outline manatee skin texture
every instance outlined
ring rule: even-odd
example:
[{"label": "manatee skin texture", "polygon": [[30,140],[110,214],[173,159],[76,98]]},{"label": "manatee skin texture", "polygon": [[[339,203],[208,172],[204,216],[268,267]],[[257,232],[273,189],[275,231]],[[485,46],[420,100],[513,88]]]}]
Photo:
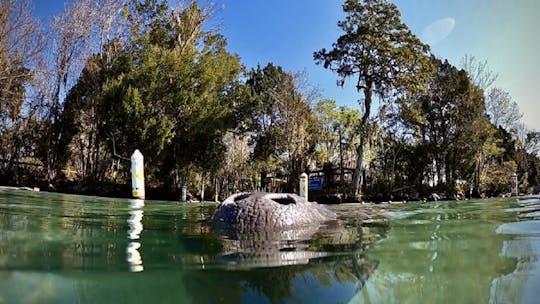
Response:
[{"label": "manatee skin texture", "polygon": [[233,228],[240,231],[261,231],[290,229],[308,226],[319,225],[325,222],[338,219],[336,214],[328,209],[324,206],[313,202],[308,202],[303,198],[295,194],[283,193],[271,193],[258,192],[254,193],[240,193],[232,195],[220,204],[214,215],[213,220],[229,228]]}]

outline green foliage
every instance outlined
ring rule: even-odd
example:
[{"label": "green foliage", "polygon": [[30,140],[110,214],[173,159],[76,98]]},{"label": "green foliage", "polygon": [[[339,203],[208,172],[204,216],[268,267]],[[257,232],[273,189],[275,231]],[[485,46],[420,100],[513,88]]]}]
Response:
[{"label": "green foliage", "polygon": [[424,150],[425,155],[420,157],[429,160],[423,163],[427,166],[420,171],[428,173],[431,169],[430,165],[434,164],[435,175],[440,179],[444,179],[447,184],[454,185],[457,179],[472,181],[476,173],[475,168],[477,157],[487,139],[492,135],[493,128],[484,116],[483,92],[471,83],[466,72],[456,68],[447,62],[432,58],[433,64],[437,67],[437,71],[433,73],[428,83],[429,92],[421,94],[410,94],[408,98],[399,99],[403,115],[404,125],[413,130],[417,142],[429,148]]},{"label": "green foliage", "polygon": [[[248,105],[251,117],[248,118],[248,129],[255,134],[253,139],[254,147],[253,159],[264,162],[269,159],[268,166],[272,163],[271,159],[277,159],[285,150],[282,124],[284,123],[277,107],[278,99],[283,94],[287,94],[286,90],[291,89],[293,80],[291,76],[283,71],[281,67],[276,67],[272,63],[268,63],[263,69],[259,66],[248,73],[248,78],[245,85],[250,89],[252,96]],[[269,166],[267,170],[274,170],[277,168],[271,168]]]},{"label": "green foliage", "polygon": [[[176,16],[181,20],[191,20],[188,22],[174,23],[162,9],[154,2],[134,7],[140,16],[150,16],[155,19],[146,22],[148,30],[138,31],[137,46],[130,55],[129,69],[104,88],[102,114],[106,117],[103,126],[117,137],[120,133],[123,139],[117,139],[120,152],[129,155],[136,147],[141,150],[151,165],[148,171],[150,175],[163,180],[172,180],[178,172],[187,175],[186,168],[216,169],[220,167],[224,159],[225,148],[222,139],[226,131],[236,126],[234,111],[239,105],[238,95],[239,75],[242,69],[238,57],[227,52],[225,39],[219,35],[203,31],[202,26],[204,17],[196,4],[192,3]],[[186,39],[186,31],[197,34]]]},{"label": "green foliage", "polygon": [[[382,152],[377,159],[372,178],[380,184],[384,183],[391,189],[402,186],[407,187],[413,186],[419,191],[429,184],[441,191],[451,193],[455,191],[472,190],[474,195],[497,195],[509,191],[509,179],[516,169],[521,183],[524,188],[532,181],[529,174],[536,175],[536,169],[530,163],[526,153],[516,155],[516,149],[519,145],[510,132],[501,127],[497,129],[488,120],[485,110],[483,91],[474,85],[465,71],[459,70],[447,62],[432,57],[432,63],[437,69],[425,84],[428,90],[422,93],[410,93],[398,100],[399,113],[387,113],[390,122],[387,126]],[[401,129],[394,126],[401,125]]]},{"label": "green foliage", "polygon": [[538,185],[540,185],[540,159],[539,155],[540,147],[540,132],[532,131],[528,131],[522,144],[518,139],[516,145],[519,147],[516,154],[516,158],[518,162],[518,174],[521,178],[529,187],[535,187],[536,189],[529,189],[525,187],[523,192],[527,193],[531,193],[532,190],[538,191]]},{"label": "green foliage", "polygon": [[[70,18],[69,10],[54,24],[61,33],[72,34],[79,30],[82,34],[60,39],[55,76],[51,81],[34,86],[39,79],[32,69],[39,53],[40,36],[33,23],[12,23],[19,18],[29,22],[23,2],[9,1],[0,5],[19,5],[0,10],[0,27],[11,34],[0,37],[0,167],[3,181],[39,180],[46,171],[48,182],[54,175],[89,184],[109,181],[125,183],[129,180],[128,165],[122,161],[138,148],[145,155],[148,184],[176,190],[180,184],[199,188],[202,194],[206,180],[231,190],[252,190],[269,175],[287,179],[287,185],[278,190],[293,191],[299,174],[314,163],[317,168],[355,167],[350,194],[359,195],[364,174],[372,193],[414,188],[427,193],[429,186],[446,191],[474,189],[492,195],[508,191],[508,177],[516,171],[523,191],[540,183],[540,137],[538,132],[531,132],[515,120],[522,116],[508,94],[497,87],[487,97],[487,110],[481,88],[495,79],[484,62],[476,66],[472,57],[465,66],[479,75],[470,75],[445,61],[428,57],[429,48],[413,35],[402,21],[397,6],[385,0],[346,0],[343,6],[345,18],[337,24],[342,32],[330,50],[322,49],[313,54],[315,62],[336,73],[339,86],[351,81],[360,94],[359,102],[361,111],[339,106],[335,100],[323,99],[312,105],[298,77],[271,63],[245,72],[238,56],[227,52],[227,40],[219,33],[208,29],[211,7],[200,7],[195,0],[173,11],[165,0],[130,0],[124,5],[122,21],[118,13],[100,16],[91,9],[97,2],[88,1],[76,6],[79,17],[92,10],[93,18]],[[77,59],[84,60],[84,67],[75,85],[69,89]],[[83,37],[100,40],[93,56],[83,51],[87,43]],[[30,24],[25,34],[15,29],[5,30],[16,24]],[[97,28],[88,26],[72,29],[74,25],[88,24],[89,20],[96,20]],[[23,45],[12,37],[24,37]],[[371,108],[378,103],[379,116]],[[347,179],[343,170],[339,181]]]},{"label": "green foliage", "polygon": [[344,165],[355,161],[346,156],[354,154],[355,147],[358,142],[357,138],[360,131],[360,126],[359,126],[361,114],[358,110],[351,109],[345,106],[338,107],[335,101],[331,99],[321,99],[315,104],[314,111],[317,119],[317,123],[320,127],[318,139],[317,155],[320,155],[316,160],[320,168],[324,163],[329,162],[336,164]]},{"label": "green foliage", "polygon": [[146,171],[150,183],[175,185],[179,174],[185,180],[189,175],[187,170],[217,170],[224,161],[226,148],[223,142],[223,135],[229,130],[236,127],[243,117],[242,104],[247,94],[239,78],[242,69],[238,57],[227,52],[225,39],[219,34],[204,31],[202,27],[208,16],[206,10],[193,2],[182,10],[170,11],[165,1],[132,1],[126,8],[125,14],[130,24],[131,34],[125,45],[118,41],[112,41],[104,46],[103,52],[89,58],[77,83],[68,94],[61,118],[56,125],[60,128],[57,154],[61,155],[61,167],[69,170],[76,169],[80,178],[91,178],[102,179],[108,174],[115,177],[118,164],[112,161],[113,154],[127,158],[137,147],[144,154],[147,165]]},{"label": "green foliage", "polygon": [[30,172],[35,168],[26,166],[18,168],[17,163],[21,162],[26,163],[28,159],[35,160],[41,138],[40,132],[43,125],[36,120],[35,110],[30,108],[29,88],[35,80],[33,66],[40,52],[42,39],[37,29],[37,21],[30,15],[29,10],[30,3],[25,1],[0,1],[0,183],[20,183],[22,175],[31,176]]},{"label": "green foliage", "polygon": [[102,180],[110,164],[102,161],[104,149],[102,149],[103,141],[110,137],[109,130],[103,126],[106,122],[105,118],[109,116],[109,105],[103,104],[103,89],[111,86],[114,79],[128,70],[129,57],[119,41],[115,40],[110,42],[103,47],[103,53],[91,56],[87,61],[77,82],[68,93],[64,103],[64,108],[55,126],[59,135],[55,151],[58,158],[58,170],[74,170],[80,179],[87,179]]},{"label": "green foliage", "polygon": [[485,193],[489,196],[496,196],[507,193],[511,192],[511,188],[510,177],[516,172],[517,166],[513,160],[508,162],[504,162],[501,164],[494,162],[487,165],[486,168],[487,174],[482,175],[480,182],[480,189],[481,193]]},{"label": "green foliage", "polygon": [[343,85],[348,77],[356,77],[355,86],[357,90],[368,90],[380,96],[386,96],[400,89],[422,89],[424,70],[429,70],[430,66],[425,54],[429,51],[429,47],[416,38],[401,20],[400,13],[395,5],[383,0],[370,1],[346,0],[343,6],[346,18],[338,23],[339,28],[344,32],[333,45],[333,49],[329,51],[323,49],[313,54],[316,62],[337,73],[339,77],[338,84]]},{"label": "green foliage", "polygon": [[286,72],[280,67],[269,63],[263,69],[259,66],[249,72],[246,85],[252,94],[248,104],[250,115],[247,116],[247,129],[252,133],[253,153],[252,157],[264,176],[268,172],[276,172],[281,170],[288,173],[288,188],[290,192],[295,187],[297,176],[306,169],[308,154],[313,153],[315,144],[315,133],[317,129],[315,119],[308,104],[303,96],[296,87],[294,77]]}]

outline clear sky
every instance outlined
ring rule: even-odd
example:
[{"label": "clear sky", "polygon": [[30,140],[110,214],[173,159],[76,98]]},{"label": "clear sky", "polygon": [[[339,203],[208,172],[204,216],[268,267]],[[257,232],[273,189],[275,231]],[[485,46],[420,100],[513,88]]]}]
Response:
[{"label": "clear sky", "polygon": [[[540,24],[538,17],[540,13],[540,0],[394,0],[402,14],[402,19],[417,36],[431,45],[433,53],[443,59],[447,59],[458,67],[461,59],[467,53],[481,60],[487,60],[491,69],[499,75],[496,85],[510,92],[524,114],[524,122],[531,128],[540,130],[540,94],[537,87],[540,83]],[[356,108],[359,95],[351,85],[340,88],[336,87],[336,75],[320,66],[315,65],[312,56],[313,52],[324,47],[328,49],[340,34],[336,22],[342,18],[341,0],[252,0],[248,1],[232,0],[198,0],[203,3],[215,2],[217,12],[214,23],[219,25],[229,44],[229,50],[240,55],[243,64],[250,68],[259,64],[264,65],[271,61],[289,71],[306,70],[312,83],[321,89],[322,97],[334,98],[338,103]],[[63,10],[63,0],[34,0],[37,15],[43,17]]]}]

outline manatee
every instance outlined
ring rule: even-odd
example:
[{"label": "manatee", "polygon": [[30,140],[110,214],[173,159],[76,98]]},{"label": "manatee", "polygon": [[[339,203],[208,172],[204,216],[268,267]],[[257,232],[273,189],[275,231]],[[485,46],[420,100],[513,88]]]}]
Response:
[{"label": "manatee", "polygon": [[213,217],[214,222],[221,224],[226,228],[232,228],[238,231],[278,231],[294,229],[310,226],[318,227],[325,222],[337,219],[337,215],[333,212],[325,207],[314,202],[308,202],[302,197],[295,194],[285,193],[272,193],[256,192],[254,193],[240,193],[232,195],[219,205]]}]

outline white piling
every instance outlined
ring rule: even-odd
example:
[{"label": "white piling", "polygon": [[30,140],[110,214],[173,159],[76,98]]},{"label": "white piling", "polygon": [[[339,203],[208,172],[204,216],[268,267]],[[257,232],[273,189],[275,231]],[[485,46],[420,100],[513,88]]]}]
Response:
[{"label": "white piling", "polygon": [[131,164],[132,186],[132,195],[134,198],[145,199],[144,171],[144,158],[141,152],[137,148],[131,156]]},{"label": "white piling", "polygon": [[185,185],[183,185],[181,191],[181,201],[183,202],[187,202],[187,186]]},{"label": "white piling", "polygon": [[303,197],[307,202],[308,200],[308,176],[306,173],[302,173],[299,178],[299,196]]},{"label": "white piling", "polygon": [[518,178],[517,174],[514,173],[511,178],[512,188],[511,196],[517,196],[519,195]]}]

